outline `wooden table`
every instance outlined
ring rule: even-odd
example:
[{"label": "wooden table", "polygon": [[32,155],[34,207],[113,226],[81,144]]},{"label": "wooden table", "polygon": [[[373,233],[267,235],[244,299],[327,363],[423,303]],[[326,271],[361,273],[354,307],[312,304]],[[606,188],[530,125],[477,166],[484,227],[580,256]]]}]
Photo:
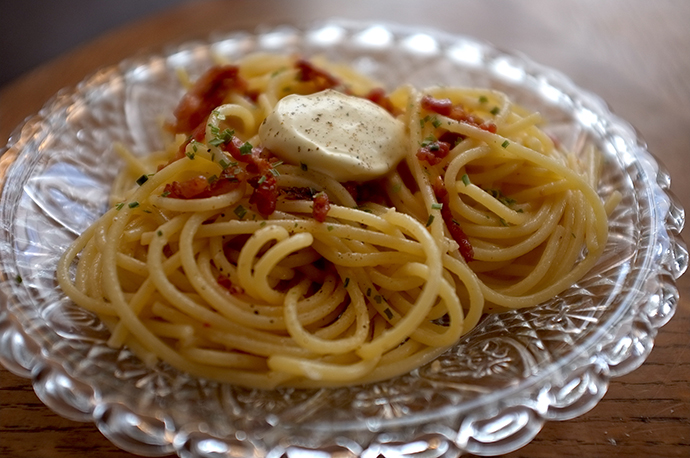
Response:
[{"label": "wooden table", "polygon": [[[100,66],[111,64],[144,49],[152,49],[217,29],[222,30],[264,22],[272,23],[332,17],[394,21],[472,35],[508,49],[516,49],[569,75],[579,85],[601,95],[617,113],[637,127],[651,149],[671,171],[673,189],[687,209],[690,204],[690,2],[667,0],[609,0],[602,2],[594,0],[457,1],[437,0],[433,2],[362,1],[338,2],[270,0],[193,2],[115,30],[46,64],[1,89],[0,96],[0,140],[3,144],[11,131],[26,116],[38,110],[53,93],[63,86],[73,85]],[[678,281],[681,297],[676,315],[660,332],[648,361],[633,373],[613,380],[606,396],[592,411],[574,420],[547,424],[531,444],[507,457],[690,457],[690,274]],[[29,382],[0,368],[0,456],[33,458],[132,457],[109,443],[92,424],[71,422],[54,414],[36,398]]]}]

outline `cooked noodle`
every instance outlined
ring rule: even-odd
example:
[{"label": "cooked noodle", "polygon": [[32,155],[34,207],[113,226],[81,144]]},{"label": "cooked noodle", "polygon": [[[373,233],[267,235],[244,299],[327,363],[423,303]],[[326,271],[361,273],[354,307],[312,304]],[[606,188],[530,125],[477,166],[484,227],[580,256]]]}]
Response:
[{"label": "cooked noodle", "polygon": [[[512,103],[506,95],[493,90],[439,87],[420,90],[405,85],[383,96],[373,83],[346,67],[319,61],[318,66],[285,56],[253,55],[231,66],[237,72],[200,95],[201,101],[212,105],[197,123],[183,100],[169,129],[178,132],[165,151],[138,159],[119,144],[115,147],[127,164],[114,186],[112,207],[74,242],[62,257],[57,274],[60,286],[75,303],[98,314],[111,330],[110,346],[128,345],[150,364],[160,359],[188,373],[251,387],[345,385],[379,380],[403,374],[434,359],[475,326],[486,312],[530,307],[553,297],[571,286],[593,267],[607,241],[607,211],[596,191],[596,153],[588,154],[589,163],[563,151],[539,126],[542,118]],[[299,163],[281,163],[262,147],[258,127],[285,95],[314,93],[330,87],[374,100],[405,123],[407,156],[385,176],[365,183],[344,183]],[[229,151],[243,146],[248,159]],[[276,186],[261,188],[267,180]]]}]

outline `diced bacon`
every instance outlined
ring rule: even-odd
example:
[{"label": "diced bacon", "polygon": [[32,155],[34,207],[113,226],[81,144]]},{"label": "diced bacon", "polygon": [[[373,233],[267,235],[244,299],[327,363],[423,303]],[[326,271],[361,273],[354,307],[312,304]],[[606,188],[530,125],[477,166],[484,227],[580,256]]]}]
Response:
[{"label": "diced bacon", "polygon": [[277,203],[278,191],[277,181],[274,175],[270,172],[264,175],[252,177],[248,181],[254,190],[249,200],[250,204],[256,205],[258,211],[261,215],[266,216],[270,215],[275,211]]},{"label": "diced bacon", "polygon": [[382,88],[373,88],[365,97],[365,98],[380,106],[390,113],[395,115],[397,111],[391,101]]},{"label": "diced bacon", "polygon": [[245,175],[236,176],[224,171],[219,178],[212,182],[206,177],[201,175],[181,182],[174,181],[165,185],[163,194],[167,197],[181,199],[193,199],[210,197],[225,194],[237,188],[243,179]]},{"label": "diced bacon", "polygon": [[437,99],[433,97],[429,96],[424,96],[421,101],[421,105],[422,109],[440,114],[444,116],[450,116],[453,109],[453,105],[450,99]]},{"label": "diced bacon", "polygon": [[425,161],[431,165],[435,165],[441,162],[448,154],[451,148],[449,143],[439,141],[433,142],[421,147],[416,154],[417,158],[421,161]]},{"label": "diced bacon", "polygon": [[474,257],[474,253],[473,248],[467,236],[462,229],[457,221],[453,217],[449,204],[450,200],[448,191],[445,187],[443,180],[439,176],[433,185],[434,192],[439,203],[442,203],[441,215],[445,224],[448,229],[451,236],[458,244],[460,253],[466,262],[472,261]]},{"label": "diced bacon", "polygon": [[457,143],[466,137],[461,134],[456,133],[448,131],[440,135],[438,139],[440,142],[444,142],[449,144],[452,149]]},{"label": "diced bacon", "polygon": [[386,190],[385,180],[378,179],[365,182],[361,182],[349,181],[342,184],[358,205],[364,204],[370,202],[390,207],[394,206],[388,197]]},{"label": "diced bacon", "polygon": [[328,196],[325,192],[321,192],[316,195],[313,199],[312,215],[316,220],[320,222],[324,222],[326,218],[327,214],[330,209],[330,204]]},{"label": "diced bacon", "polygon": [[498,127],[492,122],[483,120],[477,116],[466,112],[460,104],[454,105],[450,99],[439,99],[426,95],[421,99],[421,105],[423,109],[429,111],[448,117],[457,121],[466,123],[475,126],[492,133],[496,133]]},{"label": "diced bacon", "polygon": [[220,105],[231,90],[236,89],[242,92],[246,91],[246,83],[240,78],[238,66],[215,66],[206,71],[185,94],[174,111],[176,121],[171,127],[174,133],[188,133],[199,126],[206,119],[213,109]]},{"label": "diced bacon", "polygon": [[253,146],[250,152],[243,154],[241,149],[244,144],[239,138],[233,136],[231,140],[223,144],[222,148],[229,153],[237,162],[247,163],[247,172],[251,174],[259,174],[263,175],[270,171],[273,167],[272,161],[275,159],[267,148]]},{"label": "diced bacon", "polygon": [[189,136],[186,141],[181,144],[175,156],[170,162],[173,162],[186,156],[186,149],[189,144],[192,140],[199,142],[204,142],[205,139],[206,121],[205,118],[192,132]]},{"label": "diced bacon", "polygon": [[207,189],[209,185],[207,178],[203,176],[198,176],[181,182],[175,181],[165,185],[164,194],[168,197],[182,199],[191,199],[196,197]]},{"label": "diced bacon", "polygon": [[343,92],[349,93],[349,91],[338,78],[326,71],[315,66],[309,61],[305,59],[298,59],[295,65],[299,72],[298,77],[300,81],[314,83],[318,91],[329,89],[337,88]]}]

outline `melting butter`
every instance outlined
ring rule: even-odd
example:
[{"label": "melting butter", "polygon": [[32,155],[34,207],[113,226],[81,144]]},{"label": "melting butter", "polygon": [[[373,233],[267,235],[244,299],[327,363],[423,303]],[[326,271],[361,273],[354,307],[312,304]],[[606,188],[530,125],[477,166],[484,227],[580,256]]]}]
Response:
[{"label": "melting butter", "polygon": [[326,174],[341,182],[350,181],[365,181],[380,177],[390,172],[407,153],[407,138],[404,124],[381,107],[368,100],[329,89],[318,93],[307,95],[289,95],[279,101],[272,112],[266,118],[260,127],[259,134],[262,144],[284,161]]}]

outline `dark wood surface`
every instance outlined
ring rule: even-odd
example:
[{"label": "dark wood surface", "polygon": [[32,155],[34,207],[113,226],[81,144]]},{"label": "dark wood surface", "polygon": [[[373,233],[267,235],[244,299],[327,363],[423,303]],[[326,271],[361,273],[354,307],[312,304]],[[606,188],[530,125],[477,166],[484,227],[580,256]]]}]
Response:
[{"label": "dark wood surface", "polygon": [[[61,87],[73,85],[99,67],[112,64],[128,56],[205,33],[264,22],[272,23],[333,17],[390,21],[436,28],[486,39],[503,48],[518,50],[569,75],[579,85],[602,96],[617,114],[632,123],[671,173],[673,190],[685,208],[690,208],[690,23],[690,2],[679,0],[585,0],[458,1],[438,0],[434,2],[362,1],[339,2],[305,1],[228,1],[192,2],[113,30],[17,79],[0,90],[0,144],[5,142],[13,128],[38,109]],[[530,444],[506,457],[690,457],[690,274],[679,279],[680,300],[675,317],[659,331],[654,349],[645,364],[632,373],[613,380],[605,397],[593,410],[571,421],[548,423]],[[29,381],[0,368],[0,456],[15,458],[75,458],[88,457],[121,458],[134,456],[112,446],[91,423],[79,423],[61,418],[42,404],[34,394]]]}]

